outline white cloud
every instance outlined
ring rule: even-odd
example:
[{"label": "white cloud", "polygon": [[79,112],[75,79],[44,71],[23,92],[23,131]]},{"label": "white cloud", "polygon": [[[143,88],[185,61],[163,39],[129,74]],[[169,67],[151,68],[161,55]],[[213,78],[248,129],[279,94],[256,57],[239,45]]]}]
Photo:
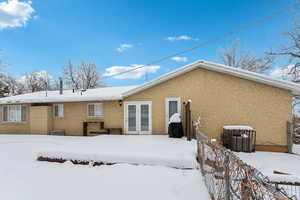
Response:
[{"label": "white cloud", "polygon": [[18,0],[6,0],[8,1],[0,2],[0,29],[10,28],[19,27],[26,25],[27,21],[32,18],[32,13],[36,12],[35,11],[31,6],[32,2],[30,1],[25,2],[21,2]]},{"label": "white cloud", "polygon": [[188,60],[187,57],[172,57],[171,59],[177,62],[186,62]]},{"label": "white cloud", "polygon": [[122,52],[126,50],[127,49],[132,48],[135,46],[131,44],[121,44],[117,49],[118,52]]},{"label": "white cloud", "polygon": [[273,70],[270,74],[272,76],[276,78],[280,78],[289,80],[290,78],[291,80],[291,76],[290,72],[293,66],[294,68],[294,65],[293,65],[286,65],[288,66],[279,67]]},{"label": "white cloud", "polygon": [[171,36],[166,38],[166,40],[172,41],[183,40],[192,40],[196,41],[200,39],[196,38],[193,38],[189,36],[185,35],[180,35],[182,36]]},{"label": "white cloud", "polygon": [[[142,67],[140,66],[144,66],[143,65],[133,64],[135,65],[127,66],[114,66],[107,68],[106,67],[106,72],[102,75],[105,76],[110,76],[124,72],[126,72],[128,73],[121,74],[117,76],[115,76],[112,78],[119,79],[138,79],[142,77],[147,73],[155,73],[159,68],[160,70],[160,66],[154,66],[156,65]],[[128,72],[126,71],[132,70],[134,71],[132,71]],[[136,68],[137,68],[139,69],[133,70]],[[140,69],[137,67],[141,67]]]}]

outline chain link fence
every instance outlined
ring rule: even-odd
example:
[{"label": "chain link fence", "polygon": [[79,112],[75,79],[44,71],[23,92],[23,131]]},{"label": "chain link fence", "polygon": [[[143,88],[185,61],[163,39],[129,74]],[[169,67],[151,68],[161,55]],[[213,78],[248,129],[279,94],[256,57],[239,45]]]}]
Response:
[{"label": "chain link fence", "polygon": [[209,138],[198,129],[196,131],[197,137],[198,153],[197,158],[200,165],[202,175],[203,175],[207,188],[212,200],[252,200],[256,199],[265,200],[295,200],[298,198],[294,195],[288,194],[284,188],[270,182],[270,180],[259,171],[246,163],[240,160],[239,157],[212,139]]}]

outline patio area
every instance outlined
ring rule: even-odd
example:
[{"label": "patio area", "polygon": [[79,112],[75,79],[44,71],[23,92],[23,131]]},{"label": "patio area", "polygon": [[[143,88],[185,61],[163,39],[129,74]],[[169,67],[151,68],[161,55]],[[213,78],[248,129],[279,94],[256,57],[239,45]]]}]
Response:
[{"label": "patio area", "polygon": [[[190,146],[186,141],[174,140],[174,144],[170,144],[172,140],[168,142],[168,138],[150,137],[145,136],[129,139],[131,142],[121,137],[122,141],[114,144],[116,138],[112,137],[69,137],[53,136],[31,135],[0,135],[0,160],[2,161],[0,167],[0,189],[1,187],[0,199],[11,200],[21,200],[25,199],[36,200],[70,199],[74,200],[91,199],[97,198],[111,200],[119,199],[144,200],[162,199],[167,200],[184,200],[209,199],[207,191],[200,172],[196,169],[188,170],[184,170],[167,167],[162,165],[158,166],[124,164],[104,165],[95,167],[79,165],[74,165],[69,161],[61,163],[40,162],[36,160],[38,152],[44,152],[45,149],[60,150],[80,147],[89,149],[96,148],[97,143],[93,143],[89,140],[100,140],[99,146],[101,150],[105,149],[104,144],[110,151],[114,147],[119,151],[114,151],[111,155],[118,152],[121,155],[126,155],[129,159],[129,149],[134,150],[145,145],[153,152],[165,149],[159,145],[167,144],[163,160],[167,160],[168,150],[170,146],[189,149],[193,152]],[[130,147],[133,141],[140,142],[140,144],[134,147]],[[153,157],[153,162],[164,164],[166,162],[158,162],[159,158]],[[152,149],[149,143],[142,140],[148,140],[152,141]],[[141,152],[133,152],[133,155],[143,154]],[[142,161],[140,156],[137,161]],[[83,151],[89,155],[89,151]],[[187,154],[183,153],[182,158]],[[92,148],[88,148],[90,143]],[[79,148],[76,153],[80,153]],[[87,145],[83,144],[87,141]]]},{"label": "patio area", "polygon": [[169,138],[168,136],[148,135],[100,135],[93,137],[85,137],[81,140],[68,143],[59,147],[45,149],[38,153],[37,157],[39,160],[60,161],[70,160],[87,164],[100,163],[109,164],[122,163],[126,163],[140,165],[155,165],[186,169],[192,169],[197,168],[196,153],[196,140],[189,141],[182,139]]}]

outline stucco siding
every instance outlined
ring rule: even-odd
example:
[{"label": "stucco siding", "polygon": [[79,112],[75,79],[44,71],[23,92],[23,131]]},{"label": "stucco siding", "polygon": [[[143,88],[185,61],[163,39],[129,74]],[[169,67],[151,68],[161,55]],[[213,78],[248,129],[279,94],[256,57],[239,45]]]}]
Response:
[{"label": "stucco siding", "polygon": [[[64,116],[61,118],[53,118],[53,129],[61,129],[65,130],[66,135],[82,136],[83,132],[83,121],[104,121],[104,126],[110,128],[116,127],[121,128],[123,123],[122,124],[123,117],[122,112],[123,112],[117,101],[105,101],[103,102],[82,102],[68,103],[64,103]],[[89,117],[87,111],[87,105],[93,103],[103,103],[103,116],[99,117]],[[88,131],[99,131],[99,124],[89,124]]]},{"label": "stucco siding", "polygon": [[292,118],[291,100],[292,96],[291,92],[255,82],[204,69],[196,69],[187,73],[135,94],[126,98],[125,101],[152,101],[152,121],[154,134],[165,134],[165,98],[170,97],[180,97],[182,102],[192,99],[191,109],[192,115],[192,120],[196,120],[200,116],[202,120],[203,127],[203,131],[213,137],[219,138],[223,126],[228,124],[239,125],[239,124],[253,126],[257,131],[257,143],[264,145],[286,145],[286,121]]},{"label": "stucco siding", "polygon": [[[83,136],[83,121],[104,121],[104,126],[107,128],[123,128],[123,110],[122,106],[120,106],[118,101],[105,101],[103,102],[77,102],[71,103],[61,102],[64,106],[64,116],[60,118],[54,118],[53,113],[53,106],[31,106],[28,103],[27,121],[18,123],[3,122],[2,117],[2,106],[0,106],[1,121],[0,124],[0,133],[7,134],[11,133],[14,134],[46,134],[53,130],[65,130],[66,135],[79,136]],[[87,105],[94,103],[103,103],[103,116],[99,117],[89,117],[87,111]],[[100,124],[89,124],[88,131],[100,131]]]}]

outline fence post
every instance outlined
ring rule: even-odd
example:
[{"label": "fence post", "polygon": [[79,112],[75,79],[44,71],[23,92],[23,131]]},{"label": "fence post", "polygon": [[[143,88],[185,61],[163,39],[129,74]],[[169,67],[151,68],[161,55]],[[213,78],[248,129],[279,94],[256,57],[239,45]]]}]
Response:
[{"label": "fence post", "polygon": [[191,117],[190,102],[188,101],[185,105],[185,123],[186,121],[185,126],[186,124],[185,128],[185,132],[187,137],[188,142],[189,141],[191,140]]},{"label": "fence post", "polygon": [[228,157],[230,157],[228,153],[225,153],[224,165],[225,173],[225,191],[226,189],[225,193],[226,192],[225,196],[225,200],[229,200],[231,199],[230,196],[231,195],[230,190],[230,165],[229,167],[230,163],[230,158]]},{"label": "fence post", "polygon": [[293,124],[291,122],[287,121],[287,141],[288,149],[288,153],[293,153]]}]

